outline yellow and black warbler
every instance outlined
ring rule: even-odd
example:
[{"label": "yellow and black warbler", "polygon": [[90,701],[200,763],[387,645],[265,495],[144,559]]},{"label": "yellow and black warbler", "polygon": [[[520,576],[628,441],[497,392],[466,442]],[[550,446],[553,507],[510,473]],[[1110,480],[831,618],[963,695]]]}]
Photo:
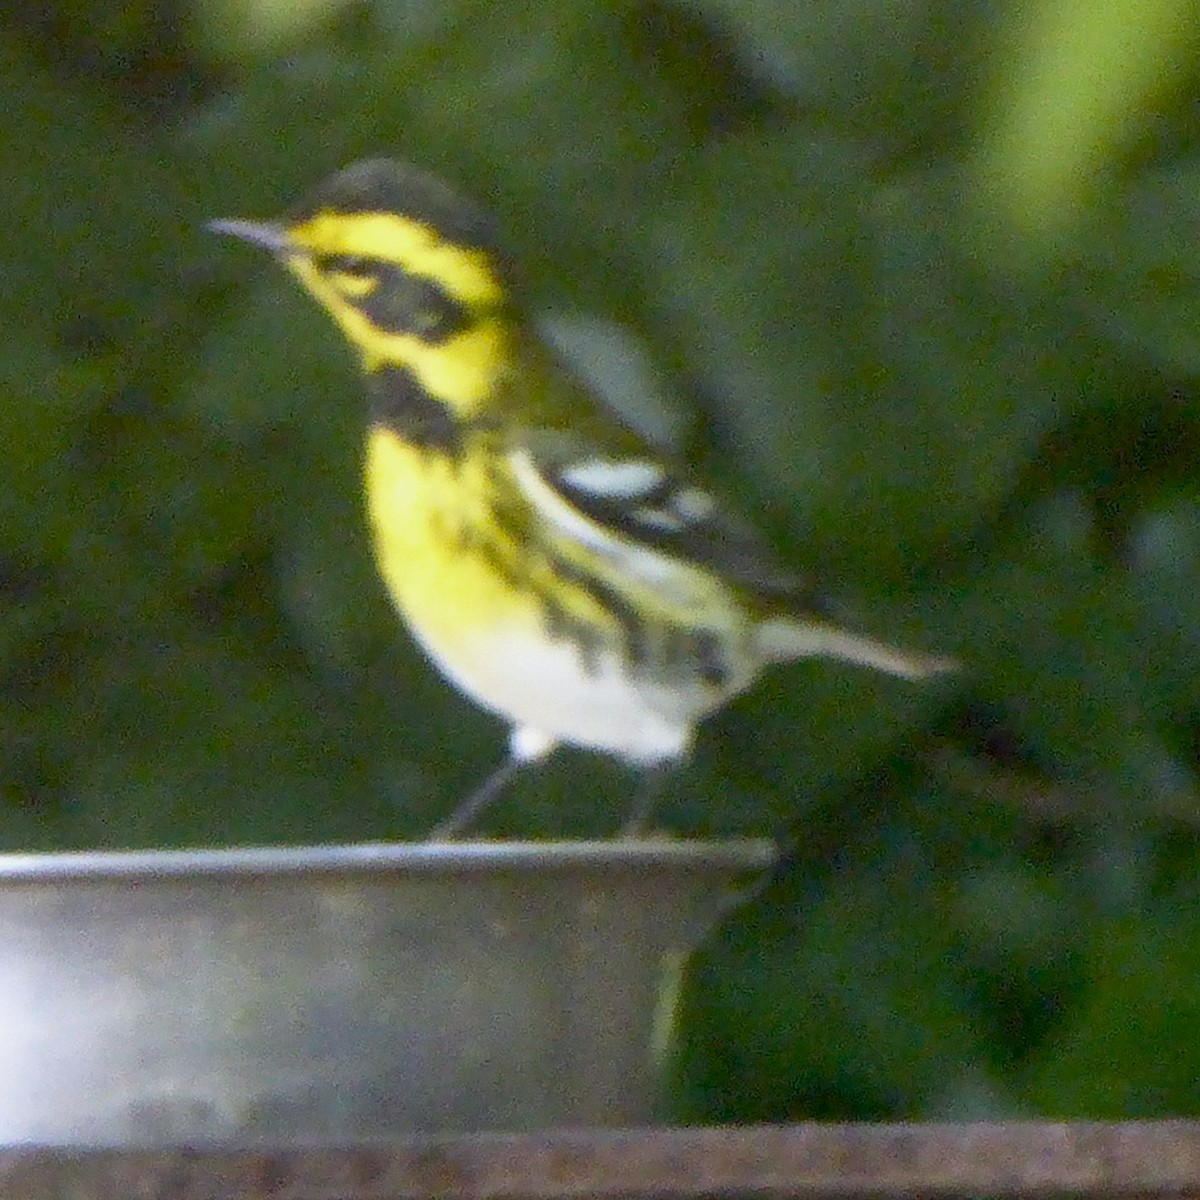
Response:
[{"label": "yellow and black warbler", "polygon": [[511,724],[510,762],[437,831],[446,836],[462,830],[517,764],[539,758],[561,743],[584,747],[648,767],[683,757],[699,720],[750,685],[766,664],[823,654],[915,679],[948,668],[947,660],[902,652],[841,627],[822,610],[808,581],[780,567],[757,534],[582,385],[546,345],[515,302],[510,271],[488,216],[436,179],[405,164],[373,159],[345,168],[277,222],[217,221],[211,227],[269,249],[338,323],[359,357],[368,397],[365,491],[379,570],[396,606],[430,658],[460,690]]}]

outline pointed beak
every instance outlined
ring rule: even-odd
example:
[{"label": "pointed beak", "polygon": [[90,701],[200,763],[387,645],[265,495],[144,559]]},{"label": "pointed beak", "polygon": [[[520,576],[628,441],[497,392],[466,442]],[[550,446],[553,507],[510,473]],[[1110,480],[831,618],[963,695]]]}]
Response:
[{"label": "pointed beak", "polygon": [[206,228],[210,231],[235,237],[266,249],[276,254],[286,254],[294,248],[288,233],[282,226],[268,222],[258,222],[235,219],[223,219],[208,222]]}]

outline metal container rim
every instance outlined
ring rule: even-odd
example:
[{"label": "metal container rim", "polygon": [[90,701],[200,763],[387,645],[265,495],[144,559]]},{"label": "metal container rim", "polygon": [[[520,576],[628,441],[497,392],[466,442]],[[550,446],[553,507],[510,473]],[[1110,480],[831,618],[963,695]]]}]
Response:
[{"label": "metal container rim", "polygon": [[153,850],[0,853],[0,885],[75,880],[151,881],[159,879],[368,874],[433,875],[532,872],[644,872],[653,870],[682,873],[755,871],[771,866],[779,855],[774,843],[765,839],[734,839],[718,841],[645,840],[512,842],[379,843]]}]

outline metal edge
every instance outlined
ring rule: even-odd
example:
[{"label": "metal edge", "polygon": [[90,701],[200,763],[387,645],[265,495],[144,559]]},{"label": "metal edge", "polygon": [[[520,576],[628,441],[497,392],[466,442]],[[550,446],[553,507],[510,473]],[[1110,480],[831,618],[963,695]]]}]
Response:
[{"label": "metal edge", "polygon": [[662,839],[560,842],[369,843],[349,845],[43,853],[0,853],[0,885],[21,882],[115,879],[142,880],[173,878],[272,876],[304,874],[418,874],[580,870],[753,871],[771,867],[779,857],[775,844],[765,839],[736,839],[706,842]]}]

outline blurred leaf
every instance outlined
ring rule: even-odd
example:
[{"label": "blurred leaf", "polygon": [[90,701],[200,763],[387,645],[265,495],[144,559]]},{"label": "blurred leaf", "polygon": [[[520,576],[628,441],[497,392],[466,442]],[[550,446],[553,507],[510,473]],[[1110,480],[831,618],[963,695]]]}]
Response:
[{"label": "blurred leaf", "polygon": [[859,100],[876,94],[885,68],[890,62],[904,57],[930,6],[886,0],[858,0],[851,4],[816,3],[799,8],[776,0],[693,0],[694,6],[724,20],[744,46],[746,57],[780,88],[793,91],[809,102],[827,102],[853,88],[852,98]]},{"label": "blurred leaf", "polygon": [[1065,879],[1022,857],[1020,844],[1010,847],[1008,855],[974,855],[960,882],[959,897],[948,905],[948,916],[956,931],[956,960],[964,993],[988,1047],[988,1058],[996,1072],[1020,1070],[1067,1024],[1072,1005],[1087,985],[1078,944],[1078,890],[1087,886],[1082,879]]},{"label": "blurred leaf", "polygon": [[1153,915],[1134,915],[1098,923],[1089,931],[1086,968],[1092,987],[1069,1028],[1048,1051],[1025,1094],[1026,1106],[1054,1118],[1135,1119],[1171,1114],[1180,1118],[1200,1112],[1200,1003],[1195,981],[1200,971],[1200,942],[1196,938],[1197,913],[1192,905]]},{"label": "blurred leaf", "polygon": [[833,120],[836,128],[865,136],[888,156],[908,156],[917,144],[924,159],[931,144],[948,144],[959,136],[974,105],[995,7],[986,1],[947,4],[946,0],[819,0],[799,6],[783,0],[687,0],[688,6],[706,15],[716,28],[728,31],[746,66],[806,108]]},{"label": "blurred leaf", "polygon": [[177,403],[191,420],[208,425],[222,439],[249,444],[264,438],[285,439],[306,426],[330,430],[361,429],[365,414],[365,397],[356,365],[345,342],[318,309],[290,283],[275,263],[240,246],[212,239],[211,254],[231,271],[238,263],[248,283],[209,323],[197,367],[178,390]]},{"label": "blurred leaf", "polygon": [[1147,361],[1169,371],[1191,376],[1200,372],[1200,261],[1197,257],[1197,230],[1200,226],[1200,164],[1194,158],[1137,177],[1113,197],[1088,235],[1074,280],[1081,307],[1098,329]]},{"label": "blurred leaf", "polygon": [[[226,633],[214,636],[160,627],[155,638],[138,637],[114,648],[112,658],[98,659],[73,704],[73,716],[81,722],[101,697],[103,740],[81,774],[72,804],[76,836],[85,846],[182,845],[193,841],[199,823],[216,843],[226,844],[323,840],[342,828],[344,838],[363,821],[363,807],[378,803],[373,788],[351,786],[347,747],[322,718],[320,691],[301,675],[269,671]],[[327,781],[339,768],[345,776],[341,788],[332,791]],[[120,802],[133,794],[139,803]]]},{"label": "blurred leaf", "polygon": [[980,185],[986,204],[995,206],[1033,247],[1045,249],[1068,234],[1133,141],[1146,132],[1159,106],[1183,83],[1192,67],[1200,33],[1193,4],[1184,0],[1041,0],[1033,4],[1011,6],[1011,43],[997,73],[996,91],[987,108],[978,166]]},{"label": "blurred leaf", "polygon": [[804,890],[794,872],[736,915],[693,967],[685,1016],[687,1030],[678,1065],[684,1088],[685,1120],[711,1122],[727,1120],[784,1121],[799,1116],[834,1119],[953,1111],[958,1101],[985,1086],[969,1065],[980,1060],[978,1037],[941,966],[953,952],[939,913],[938,882],[920,848],[892,830],[898,841],[879,850],[870,879],[846,867]]},{"label": "blurred leaf", "polygon": [[1179,638],[1179,649],[1163,667],[1187,667],[1189,656],[1200,651],[1200,496],[1164,496],[1162,505],[1145,512],[1132,531],[1130,551],[1131,562],[1130,585],[1147,615],[1165,631]]},{"label": "blurred leaf", "polygon": [[[1174,761],[1155,720],[1161,709],[1160,681],[1176,650],[1156,637],[1141,615],[1134,591],[1121,568],[1096,563],[1090,548],[1091,520],[1076,498],[1068,495],[1046,505],[1023,547],[1012,547],[1006,561],[999,563],[974,602],[975,623],[990,635],[979,643],[971,666],[1001,690],[1026,735],[1043,747],[1057,774],[1089,792],[1111,821],[1136,823],[1137,815],[1160,802],[1171,808],[1183,765]],[[1112,788],[1116,803],[1096,793]]]},{"label": "blurred leaf", "polygon": [[1054,300],[989,279],[969,258],[971,246],[958,240],[953,216],[962,199],[953,178],[931,177],[867,186],[871,166],[861,149],[803,135],[728,140],[710,153],[664,216],[657,240],[660,287],[674,327],[705,384],[724,430],[754,473],[788,496],[811,529],[809,552],[836,577],[855,568],[875,588],[928,558],[1000,504],[1043,436],[1063,415],[1062,398],[1095,346],[1064,326]]},{"label": "blurred leaf", "polygon": [[193,35],[202,50],[216,57],[236,60],[286,51],[317,29],[347,5],[347,0],[255,0],[251,3],[232,3],[228,0],[192,0]]}]

